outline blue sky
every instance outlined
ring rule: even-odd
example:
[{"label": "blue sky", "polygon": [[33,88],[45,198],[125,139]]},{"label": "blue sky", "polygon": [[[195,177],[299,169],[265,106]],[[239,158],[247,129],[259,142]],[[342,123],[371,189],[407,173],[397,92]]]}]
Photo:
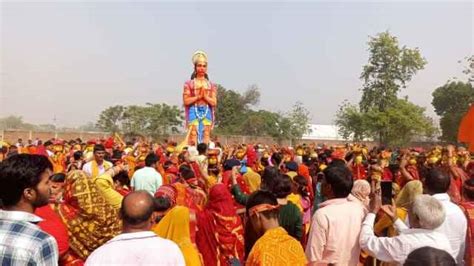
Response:
[{"label": "blue sky", "polygon": [[341,2],[201,2],[87,2],[16,3],[3,1],[0,5],[1,52],[0,63],[0,115],[22,115],[26,121],[34,123],[51,123],[55,115],[59,125],[76,126],[96,119],[101,110],[115,104],[143,104],[147,102],[164,102],[181,106],[182,85],[192,72],[191,56],[196,49],[206,50],[209,57],[209,73],[211,80],[228,88],[243,92],[252,83],[261,88],[261,103],[256,107],[276,111],[287,111],[297,101],[301,101],[310,111],[314,123],[331,124],[340,103],[346,99],[355,103],[359,101],[361,83],[359,75],[368,58],[367,47],[368,36],[387,30],[398,37],[401,44],[410,47],[419,47],[428,64],[401,93],[417,104],[427,107],[427,114],[434,116],[431,104],[431,92],[452,77],[464,78],[459,60],[473,53],[473,2],[434,1],[410,2],[359,1]]}]

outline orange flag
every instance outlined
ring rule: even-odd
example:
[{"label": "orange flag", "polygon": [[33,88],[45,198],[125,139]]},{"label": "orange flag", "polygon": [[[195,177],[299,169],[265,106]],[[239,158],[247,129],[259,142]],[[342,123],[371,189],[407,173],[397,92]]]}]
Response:
[{"label": "orange flag", "polygon": [[471,105],[468,111],[464,116],[461,121],[459,128],[458,135],[458,141],[467,143],[468,144],[468,148],[470,152],[474,152],[474,104],[471,104]]}]

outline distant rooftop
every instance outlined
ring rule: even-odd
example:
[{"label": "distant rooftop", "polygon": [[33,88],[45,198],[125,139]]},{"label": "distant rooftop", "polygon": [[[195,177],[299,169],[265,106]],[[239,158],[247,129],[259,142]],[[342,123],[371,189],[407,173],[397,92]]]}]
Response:
[{"label": "distant rooftop", "polygon": [[344,140],[342,136],[338,134],[338,127],[335,125],[328,125],[310,124],[311,131],[307,134],[303,135],[302,139],[311,140]]}]

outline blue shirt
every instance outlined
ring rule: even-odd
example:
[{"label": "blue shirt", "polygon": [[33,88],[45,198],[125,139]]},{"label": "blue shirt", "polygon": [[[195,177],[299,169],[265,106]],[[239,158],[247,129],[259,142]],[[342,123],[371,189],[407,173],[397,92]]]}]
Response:
[{"label": "blue shirt", "polygon": [[162,177],[154,168],[150,167],[144,167],[144,168],[137,170],[134,174],[131,180],[131,186],[135,191],[138,190],[145,190],[147,191],[152,195],[156,194],[155,193],[162,184]]}]

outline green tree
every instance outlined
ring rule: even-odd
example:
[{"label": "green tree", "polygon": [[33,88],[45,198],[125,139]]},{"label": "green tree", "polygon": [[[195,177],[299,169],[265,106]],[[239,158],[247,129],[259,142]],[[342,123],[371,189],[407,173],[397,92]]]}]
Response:
[{"label": "green tree", "polygon": [[366,113],[367,116],[365,120],[372,136],[374,137],[378,136],[380,132],[384,132],[386,137],[385,144],[392,146],[404,146],[408,143],[416,138],[431,138],[435,131],[432,119],[425,115],[425,108],[416,105],[410,102],[406,99],[398,99],[394,105],[388,108],[384,113],[376,110]]},{"label": "green tree", "polygon": [[132,106],[127,106],[124,110],[122,118],[122,131],[126,134],[130,134],[147,135],[147,128],[149,124],[150,119],[146,107],[135,105],[130,105]]},{"label": "green tree", "polygon": [[339,128],[340,134],[346,139],[351,138],[356,141],[360,141],[366,138],[371,138],[376,139],[382,130],[386,138],[385,144],[391,146],[403,146],[416,138],[431,138],[435,132],[432,119],[425,115],[425,108],[417,106],[406,99],[397,99],[394,104],[382,112],[374,108],[366,112],[361,112],[355,105],[345,104],[341,107],[336,116],[336,124]]},{"label": "green tree", "polygon": [[445,141],[456,142],[459,125],[463,116],[467,111],[469,107],[474,101],[474,88],[472,84],[468,82],[465,83],[461,82],[450,82],[438,88],[432,93],[433,98],[432,103],[435,110],[436,114],[440,116],[440,127],[442,131],[441,139]]},{"label": "green tree", "polygon": [[360,109],[365,112],[374,107],[383,112],[396,102],[397,96],[401,88],[405,88],[407,81],[408,83],[418,70],[423,69],[426,61],[421,55],[418,48],[410,49],[404,46],[400,47],[399,43],[397,38],[387,31],[380,33],[375,37],[371,37],[368,43],[369,59],[368,64],[363,67],[361,78],[364,82],[362,89],[363,94],[360,103]]},{"label": "green tree", "polygon": [[117,106],[112,106],[102,111],[96,124],[97,127],[105,131],[110,132],[119,132],[121,128],[121,122],[123,119],[124,114],[125,110],[125,107],[120,105],[115,105]]},{"label": "green tree", "polygon": [[278,136],[279,134],[277,124],[281,119],[279,114],[264,110],[255,111],[251,110],[246,113],[244,122],[240,125],[241,129],[241,134],[245,135],[258,136]]},{"label": "green tree", "polygon": [[472,56],[465,57],[466,64],[464,68],[463,73],[467,75],[468,79],[468,80],[471,84],[474,83],[474,55],[470,55]]},{"label": "green tree", "polygon": [[0,119],[0,128],[5,129],[21,129],[23,125],[23,118],[20,116],[10,116]]},{"label": "green tree", "polygon": [[361,141],[367,138],[368,132],[367,127],[366,116],[360,111],[358,106],[351,104],[346,101],[340,106],[338,111],[336,114],[336,118],[335,122],[339,130],[339,134],[345,139],[351,139],[354,141]]},{"label": "green tree", "polygon": [[259,103],[260,95],[259,88],[255,85],[250,86],[243,94],[241,94],[233,90],[227,89],[220,85],[218,85],[217,94],[217,107],[215,113],[216,120],[215,121],[215,132],[223,134],[241,134],[242,125],[246,119],[246,114],[251,110],[250,108]]},{"label": "green tree", "polygon": [[297,101],[293,106],[292,110],[287,115],[287,119],[290,121],[289,138],[294,140],[297,139],[301,139],[303,135],[310,132],[310,121],[311,123],[310,113],[304,106],[301,102]]},{"label": "green tree", "polygon": [[[404,46],[400,47],[399,43],[397,38],[387,31],[378,34],[374,37],[370,37],[368,44],[369,58],[368,64],[364,66],[360,77],[364,82],[362,89],[362,97],[359,103],[360,111],[364,114],[375,111],[383,113],[400,103],[398,101],[398,94],[419,70],[423,69],[426,61],[421,55],[417,48],[411,49]],[[381,127],[376,127],[378,130],[376,139],[383,144],[387,144],[389,140],[391,133],[389,128]],[[362,136],[360,130],[354,136],[358,138]],[[385,116],[376,116],[371,119],[381,119]],[[386,121],[378,121],[381,125]],[[341,115],[346,114],[341,111]]]},{"label": "green tree", "polygon": [[147,117],[149,122],[147,129],[148,134],[153,137],[156,138],[167,136],[171,133],[179,133],[179,128],[182,124],[184,118],[181,110],[176,106],[171,106],[163,103],[161,104],[157,104],[147,103],[146,106]]}]

